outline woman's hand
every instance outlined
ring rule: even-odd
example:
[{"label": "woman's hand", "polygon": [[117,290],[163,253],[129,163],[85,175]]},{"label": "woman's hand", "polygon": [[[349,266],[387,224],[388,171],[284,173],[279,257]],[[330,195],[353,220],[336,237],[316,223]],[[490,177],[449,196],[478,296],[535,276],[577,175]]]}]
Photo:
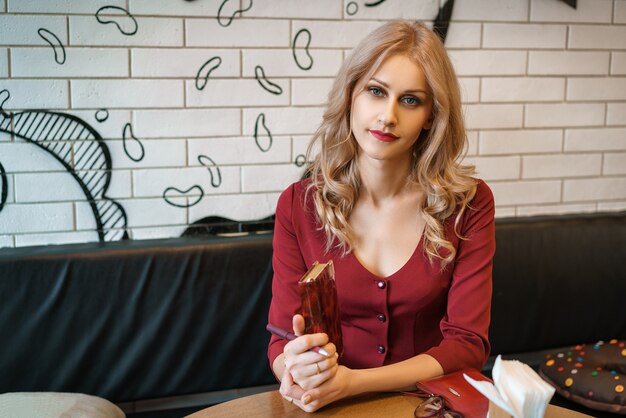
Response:
[{"label": "woman's hand", "polygon": [[[297,404],[302,405],[301,400],[302,394],[306,391],[317,387],[334,376],[337,371],[337,361],[336,348],[333,344],[328,342],[328,335],[321,333],[303,335],[304,329],[304,318],[300,315],[294,315],[293,320],[294,333],[299,337],[285,345],[284,352],[285,368],[281,381],[280,392],[287,400],[298,400]],[[329,357],[310,351],[315,346],[324,348],[331,356]]]},{"label": "woman's hand", "polygon": [[344,366],[335,365],[337,369],[333,377],[327,380],[321,385],[313,389],[304,392],[299,402],[295,400],[293,402],[306,412],[313,412],[326,405],[352,395],[350,391],[350,384],[353,380],[353,376],[354,371]]}]

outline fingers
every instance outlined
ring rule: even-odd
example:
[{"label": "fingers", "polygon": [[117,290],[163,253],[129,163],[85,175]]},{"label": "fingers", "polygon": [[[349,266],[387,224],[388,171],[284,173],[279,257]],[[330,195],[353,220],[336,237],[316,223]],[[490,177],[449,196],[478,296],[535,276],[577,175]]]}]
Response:
[{"label": "fingers", "polygon": [[336,364],[327,369],[322,369],[320,366],[320,372],[317,374],[317,366],[315,364],[300,368],[295,368],[291,371],[294,382],[296,382],[300,388],[306,391],[313,389],[321,385],[336,374],[337,368]]},{"label": "fingers", "polygon": [[302,315],[297,314],[293,316],[292,321],[292,325],[294,332],[296,336],[300,336],[304,334],[305,326],[305,324],[304,319]]},{"label": "fingers", "polygon": [[296,399],[300,399],[304,393],[303,389],[298,386],[294,381],[289,368],[286,368],[283,374],[280,385],[279,392],[287,401],[292,402]]},{"label": "fingers", "polygon": [[[287,343],[283,351],[288,356],[300,354],[310,351],[314,347],[326,347],[328,345],[328,335],[321,333],[316,334],[305,334]],[[333,345],[331,354],[333,354],[336,350]],[[321,358],[325,356],[318,354],[316,354]]]}]

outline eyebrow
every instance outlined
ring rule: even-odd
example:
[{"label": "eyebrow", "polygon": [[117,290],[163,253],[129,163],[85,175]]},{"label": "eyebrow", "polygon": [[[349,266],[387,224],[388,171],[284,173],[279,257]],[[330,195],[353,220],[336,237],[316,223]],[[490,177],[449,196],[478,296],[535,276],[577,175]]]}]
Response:
[{"label": "eyebrow", "polygon": [[[403,93],[416,93],[420,92],[426,94],[428,94],[428,92],[422,89],[414,89],[412,90],[407,90]],[[380,84],[387,88],[389,88],[389,85],[383,81],[378,79],[374,77],[372,77],[371,80],[375,81]]]}]

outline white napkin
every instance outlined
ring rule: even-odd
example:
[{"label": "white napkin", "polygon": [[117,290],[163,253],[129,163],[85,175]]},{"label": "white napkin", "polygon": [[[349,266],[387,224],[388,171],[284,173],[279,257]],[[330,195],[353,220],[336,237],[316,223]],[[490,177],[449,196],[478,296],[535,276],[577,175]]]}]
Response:
[{"label": "white napkin", "polygon": [[465,379],[480,392],[490,400],[488,417],[493,418],[505,416],[512,416],[516,418],[543,418],[548,403],[556,390],[547,383],[527,365],[516,360],[503,360],[497,356],[492,372],[494,384],[484,381],[477,381],[464,374]]}]

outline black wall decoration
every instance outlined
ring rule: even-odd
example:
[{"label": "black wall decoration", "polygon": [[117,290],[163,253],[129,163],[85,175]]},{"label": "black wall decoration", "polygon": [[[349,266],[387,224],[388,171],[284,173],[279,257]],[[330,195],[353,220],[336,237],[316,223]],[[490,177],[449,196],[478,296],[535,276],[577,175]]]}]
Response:
[{"label": "black wall decoration", "polygon": [[200,164],[207,168],[211,178],[211,183],[212,187],[216,188],[220,187],[222,182],[221,171],[219,167],[212,158],[205,155],[199,155],[198,160]]},{"label": "black wall decoration", "polygon": [[196,76],[195,81],[195,86],[197,90],[203,90],[206,86],[208,82],[208,79],[212,71],[219,67],[221,65],[222,61],[221,57],[217,56],[214,56],[204,63],[199,69]]},{"label": "black wall decoration", "polygon": [[283,90],[279,85],[270,81],[266,78],[264,70],[261,66],[257,65],[255,68],[255,77],[261,87],[265,90],[275,95],[279,95],[282,94]]},{"label": "black wall decoration", "polygon": [[138,30],[138,25],[136,19],[125,9],[115,6],[102,6],[96,13],[96,18],[99,23],[104,24],[114,24],[123,35],[130,36],[135,35]]},{"label": "black wall decoration", "polygon": [[346,7],[346,13],[350,16],[351,16],[355,15],[358,11],[359,7],[357,3],[353,1],[352,1],[348,3]]},{"label": "black wall decoration", "polygon": [[0,163],[0,212],[1,212],[7,200],[8,196],[8,179],[6,175],[6,172],[1,162]]},{"label": "black wall decoration", "polygon": [[145,157],[145,152],[144,147],[140,140],[135,137],[133,133],[131,123],[126,123],[123,129],[123,148],[125,153],[132,161],[137,162],[141,161]]},{"label": "black wall decoration", "polygon": [[[224,0],[220,6],[218,10],[217,19],[219,25],[223,27],[228,27],[232,22],[238,13],[240,15],[247,11],[251,9],[253,5],[253,0],[248,0],[248,6],[242,9],[237,9],[232,15],[228,17],[224,17],[225,11],[223,10],[225,5],[230,2],[235,3],[235,0]],[[247,0],[243,0],[244,2]]]},{"label": "black wall decoration", "polygon": [[99,241],[110,241],[128,238],[126,213],[120,204],[106,196],[110,182],[111,170],[111,159],[109,150],[96,130],[84,121],[73,115],[45,110],[29,110],[13,113],[4,112],[3,106],[10,97],[8,90],[1,90],[0,95],[0,131],[17,136],[45,150],[65,168],[79,184],[94,215]]},{"label": "black wall decoration", "polygon": [[[163,199],[169,204],[176,207],[182,208],[186,208],[194,206],[202,200],[204,193],[204,191],[200,185],[194,185],[189,188],[185,190],[181,190],[177,188],[173,187],[168,187],[164,190],[163,195]],[[176,203],[174,199],[183,198],[185,197],[188,199],[188,203],[182,204]]]},{"label": "black wall decoration", "polygon": [[66,57],[65,49],[59,38],[52,32],[44,28],[40,28],[38,31],[39,36],[43,39],[52,47],[54,54],[54,58],[57,64],[61,65],[65,63]]},{"label": "black wall decoration", "polygon": [[[258,148],[263,152],[269,151],[272,145],[273,141],[272,135],[270,131],[267,127],[265,123],[265,113],[260,113],[257,117],[255,122],[254,135],[255,142]],[[264,133],[260,131],[263,129]]]},{"label": "black wall decoration", "polygon": [[309,47],[311,43],[311,34],[309,30],[304,28],[297,32],[293,40],[292,45],[292,54],[297,66],[301,69],[306,71],[311,69],[313,65],[313,58],[309,51]]},{"label": "black wall decoration", "polygon": [[438,15],[435,19],[433,23],[433,31],[438,34],[442,42],[445,43],[450,22],[454,5],[454,0],[447,0],[443,7],[439,11]]},{"label": "black wall decoration", "polygon": [[295,165],[298,167],[302,167],[305,165],[306,161],[306,156],[302,154],[300,154],[296,156],[295,161]]},{"label": "black wall decoration", "polygon": [[363,4],[367,7],[375,7],[383,3],[386,0],[377,0],[379,1],[375,1]]},{"label": "black wall decoration", "polygon": [[101,123],[107,120],[109,116],[109,113],[107,109],[98,109],[100,110],[96,111],[95,116],[94,116],[97,121]]}]

